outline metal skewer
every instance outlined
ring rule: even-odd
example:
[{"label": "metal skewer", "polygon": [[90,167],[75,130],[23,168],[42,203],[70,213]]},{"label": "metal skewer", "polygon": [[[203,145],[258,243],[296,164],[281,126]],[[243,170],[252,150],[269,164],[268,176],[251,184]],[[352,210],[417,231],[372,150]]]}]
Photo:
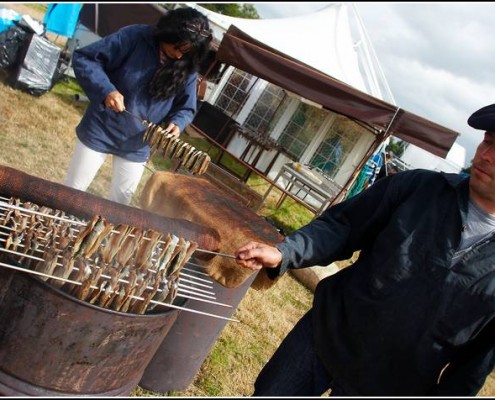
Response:
[{"label": "metal skewer", "polygon": [[149,122],[146,120],[131,112],[126,109],[124,109],[124,113],[125,112],[134,117],[138,119],[145,125],[147,125]]},{"label": "metal skewer", "polygon": [[[209,316],[217,318],[234,322],[241,322],[238,320],[234,319],[204,312],[196,310],[186,308],[174,305],[153,300],[150,300],[150,304],[151,303],[168,307],[186,311]],[[48,275],[37,271],[29,270],[21,267],[17,267],[7,264],[0,262],[0,266],[27,273],[38,275],[60,280],[78,285],[82,285],[82,283],[58,277]],[[139,300],[144,301],[145,299],[139,296],[130,295],[131,298]],[[91,285],[90,287],[93,289],[99,289],[98,287]],[[114,290],[109,292],[114,293]]]},{"label": "metal skewer", "polygon": [[[60,217],[32,210],[6,203],[7,202],[0,201],[0,206],[4,206],[10,208],[41,216],[55,219],[77,225],[83,226],[87,226],[87,223],[75,220],[70,219],[65,217]],[[225,253],[216,252],[204,249],[197,248],[194,252],[203,252],[220,256],[228,258],[237,259],[234,255],[225,254]],[[111,233],[120,233],[117,231],[112,229]],[[150,240],[148,237],[144,237],[145,240]],[[163,244],[163,241],[156,242]],[[132,234],[128,236],[132,236]]]},{"label": "metal skewer", "polygon": [[[179,282],[178,292],[180,292],[177,296],[205,302],[220,306],[231,308],[231,305],[209,300],[205,298],[214,299],[216,298],[207,294],[214,294],[214,293],[182,284]],[[8,249],[0,248],[0,251],[3,252],[21,256],[28,259],[39,261],[44,261],[44,259],[39,257],[34,256]],[[196,298],[182,294],[183,293],[188,293],[203,297],[204,298]],[[118,282],[126,284],[130,283],[125,279],[119,277]],[[45,274],[44,276],[55,279],[64,279],[54,276]],[[111,277],[107,275],[102,274],[100,278],[107,279],[111,279]],[[147,286],[146,289],[150,290],[154,289],[150,286]],[[78,267],[73,267],[74,271],[79,271]],[[157,289],[158,293],[163,291],[161,289]],[[36,274],[42,274],[37,271],[34,271]],[[58,266],[62,265],[61,263],[57,263]],[[75,281],[66,281],[72,283]],[[6,240],[0,239],[1,242]],[[101,267],[96,266],[97,269]],[[23,245],[18,245],[21,247]],[[191,282],[186,280],[187,282]]]},{"label": "metal skewer", "polygon": [[227,254],[218,252],[216,252],[204,249],[196,249],[195,251],[212,254],[217,255],[223,257],[234,259],[236,259],[238,258],[234,255]]}]

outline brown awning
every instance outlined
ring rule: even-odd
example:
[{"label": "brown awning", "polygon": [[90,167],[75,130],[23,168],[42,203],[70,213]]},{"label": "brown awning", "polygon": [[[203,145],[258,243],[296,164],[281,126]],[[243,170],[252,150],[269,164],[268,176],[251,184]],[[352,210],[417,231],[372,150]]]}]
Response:
[{"label": "brown awning", "polygon": [[459,134],[454,131],[376,98],[276,50],[253,38],[232,24],[223,37],[217,52],[217,60],[233,66],[319,104],[327,109],[360,121],[376,131],[392,135],[424,149],[433,154],[445,158]]},{"label": "brown awning", "polygon": [[149,24],[154,25],[167,10],[158,4],[145,4],[122,3],[118,4],[106,3],[97,3],[95,4],[84,4],[81,9],[79,21],[91,31],[103,37],[116,31],[125,26],[133,24]]}]

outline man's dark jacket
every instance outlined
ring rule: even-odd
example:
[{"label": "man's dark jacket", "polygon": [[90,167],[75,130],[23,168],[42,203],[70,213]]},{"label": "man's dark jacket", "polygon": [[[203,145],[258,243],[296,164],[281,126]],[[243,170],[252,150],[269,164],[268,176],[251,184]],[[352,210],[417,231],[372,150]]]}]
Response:
[{"label": "man's dark jacket", "polygon": [[314,265],[327,265],[333,261],[349,259],[355,251],[360,250],[359,259],[352,265],[322,280],[316,288],[313,309],[315,340],[318,353],[331,375],[349,396],[475,396],[494,366],[495,324],[495,243],[490,239],[478,244],[451,267],[451,260],[459,245],[469,199],[469,180],[466,176],[422,170],[413,170],[382,179],[364,192],[328,209],[319,217],[277,245],[283,256],[280,275],[290,268],[302,268]]}]

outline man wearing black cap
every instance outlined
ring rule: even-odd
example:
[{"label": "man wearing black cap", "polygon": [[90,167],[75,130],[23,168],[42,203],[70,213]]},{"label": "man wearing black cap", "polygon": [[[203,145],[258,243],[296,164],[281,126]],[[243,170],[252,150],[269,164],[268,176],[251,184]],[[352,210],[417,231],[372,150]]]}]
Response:
[{"label": "man wearing black cap", "polygon": [[255,384],[255,396],[318,396],[331,389],[331,395],[364,396],[475,396],[495,366],[495,206],[495,104],[480,109],[469,118],[468,125],[485,132],[472,161],[471,176],[416,169],[385,177],[363,192],[326,210],[320,217],[288,236],[274,247],[252,241],[236,251],[239,265],[256,270],[265,267],[263,271],[275,278],[290,269],[329,264],[335,261],[348,259],[358,250],[360,255],[354,264],[322,280],[315,290],[313,306],[287,336],[261,372]]}]

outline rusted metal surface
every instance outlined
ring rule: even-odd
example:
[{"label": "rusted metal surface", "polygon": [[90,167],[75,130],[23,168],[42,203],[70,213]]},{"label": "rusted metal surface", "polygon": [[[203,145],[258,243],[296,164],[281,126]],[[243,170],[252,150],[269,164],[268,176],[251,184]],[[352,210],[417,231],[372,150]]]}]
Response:
[{"label": "rusted metal surface", "polygon": [[[142,388],[160,393],[186,390],[193,381],[196,374],[207,357],[221,332],[228,322],[182,312],[178,317],[145,370],[139,384]],[[244,284],[236,288],[226,288],[214,282],[214,289],[218,301],[233,305],[233,307],[227,316],[232,316],[237,306],[245,295],[256,275],[252,274]],[[203,302],[191,300],[190,306],[205,312],[213,312],[215,307]]]},{"label": "rusted metal surface", "polygon": [[[141,200],[142,207],[162,215],[175,215],[180,218],[185,218],[214,228],[220,233],[222,253],[233,254],[237,247],[251,240],[273,243],[280,241],[282,237],[274,227],[248,208],[244,206],[203,178],[160,172],[153,175],[145,186]],[[185,390],[193,381],[196,374],[207,357],[220,334],[226,325],[225,321],[181,313],[145,370],[139,385],[146,389],[162,393]],[[211,261],[201,263],[213,280],[217,301],[232,305],[231,316],[251,286],[260,281],[260,274],[244,268],[231,259],[223,257],[214,257]],[[203,311],[214,312],[214,306],[205,303],[199,304],[191,302],[191,306]],[[270,282],[262,287],[270,287]]]},{"label": "rusted metal surface", "polygon": [[67,294],[30,275],[0,268],[0,394],[7,396],[45,396],[70,395],[127,396],[136,387],[146,367],[177,318],[179,311],[162,308],[161,312],[153,315],[141,315],[121,313],[91,305]]}]

